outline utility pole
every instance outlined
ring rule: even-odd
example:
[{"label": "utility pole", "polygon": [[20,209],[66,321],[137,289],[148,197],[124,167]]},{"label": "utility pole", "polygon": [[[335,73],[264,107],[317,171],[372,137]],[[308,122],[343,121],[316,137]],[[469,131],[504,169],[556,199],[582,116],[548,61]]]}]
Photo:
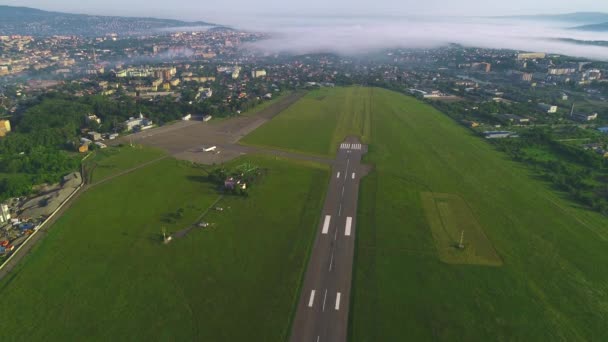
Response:
[{"label": "utility pole", "polygon": [[574,106],[575,106],[573,102],[571,109],[570,117],[572,118],[573,116],[574,110]]}]

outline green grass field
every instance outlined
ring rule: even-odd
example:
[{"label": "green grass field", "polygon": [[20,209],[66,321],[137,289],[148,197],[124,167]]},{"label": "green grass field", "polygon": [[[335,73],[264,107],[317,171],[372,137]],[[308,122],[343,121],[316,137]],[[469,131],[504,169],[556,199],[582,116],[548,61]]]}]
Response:
[{"label": "green grass field", "polygon": [[[83,194],[9,277],[0,281],[0,296],[6,309],[0,311],[0,340],[56,341],[115,340],[152,341],[156,340],[175,341],[195,340],[204,341],[283,341],[287,336],[301,281],[319,217],[329,173],[325,166],[291,162],[263,157],[249,157],[245,159],[269,170],[268,174],[251,189],[248,198],[225,196],[218,205],[226,209],[221,213],[212,211],[203,219],[214,224],[206,229],[196,228],[186,236],[167,245],[161,243],[160,233],[163,226],[172,233],[192,224],[219,196],[213,185],[207,183],[204,170],[187,163],[168,158],[123,176],[118,177]],[[182,208],[183,216],[175,221],[167,221],[166,217]]]},{"label": "green grass field", "polygon": [[280,94],[281,95],[275,96],[270,100],[265,100],[261,103],[255,106],[251,109],[242,113],[241,114],[241,115],[248,116],[254,115],[284,99],[287,96],[293,93],[293,91],[285,91]]},{"label": "green grass field", "polygon": [[366,142],[370,134],[371,106],[368,88],[356,87],[348,88],[323,88],[312,91],[274,119],[241,140],[243,144],[277,148],[292,151],[296,151],[325,156],[332,156],[336,154],[337,148],[346,136],[352,135],[359,136]]},{"label": "green grass field", "polygon": [[[248,137],[247,142],[329,155],[344,133],[336,119],[324,109],[331,108],[343,118],[340,122],[368,122],[364,139],[371,144],[365,161],[374,165],[374,171],[362,181],[359,205],[357,239],[351,312],[350,336],[352,341],[503,341],[608,340],[608,267],[608,219],[565,200],[548,185],[537,180],[521,165],[510,161],[486,142],[432,108],[412,98],[382,89],[338,88],[320,90]],[[503,263],[501,267],[446,263],[441,260],[420,195],[427,192],[448,194],[459,197],[469,207],[468,220],[476,221]]]},{"label": "green grass field", "polygon": [[123,146],[97,150],[85,162],[86,169],[90,171],[90,183],[96,182],[117,174],[123,171],[167,155],[163,150],[137,145],[133,147],[127,145]]}]

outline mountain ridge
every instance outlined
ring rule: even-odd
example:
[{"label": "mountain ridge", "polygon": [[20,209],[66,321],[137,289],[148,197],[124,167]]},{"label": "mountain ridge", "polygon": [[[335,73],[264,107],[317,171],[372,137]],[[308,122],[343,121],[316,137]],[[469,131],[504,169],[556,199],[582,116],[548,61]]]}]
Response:
[{"label": "mountain ridge", "polygon": [[218,25],[202,21],[196,21],[190,22],[172,19],[164,19],[148,17],[137,17],[105,16],[47,11],[28,7],[0,5],[0,34],[7,35],[14,35],[18,34],[25,35],[42,36],[65,35],[98,36],[113,33],[117,33],[129,35],[138,34],[155,30],[197,26],[206,27],[213,27]]}]

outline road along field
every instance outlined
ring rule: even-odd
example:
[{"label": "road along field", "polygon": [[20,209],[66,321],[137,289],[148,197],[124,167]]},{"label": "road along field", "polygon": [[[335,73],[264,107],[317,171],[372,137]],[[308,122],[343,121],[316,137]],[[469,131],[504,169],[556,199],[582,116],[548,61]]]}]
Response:
[{"label": "road along field", "polygon": [[[316,99],[311,94],[244,139],[247,143],[318,154],[328,154],[344,136],[350,123],[369,122],[361,127],[370,150],[363,161],[374,165],[373,171],[362,180],[358,206],[355,261],[350,323],[350,339],[354,341],[453,340],[471,341],[506,340],[608,340],[608,267],[608,219],[571,203],[532,176],[530,172],[503,156],[483,140],[427,105],[398,93],[374,88],[336,88],[320,90]],[[463,250],[456,248],[464,229]]]},{"label": "road along field", "polygon": [[[328,168],[317,164],[265,157],[246,157],[233,163],[250,162],[268,170],[267,174],[249,190],[249,198],[226,196],[217,204],[218,192],[207,180],[204,168],[170,158],[166,158],[91,188],[55,223],[42,244],[38,244],[16,269],[0,282],[0,295],[7,310],[0,310],[0,340],[6,341],[18,339],[32,341],[123,340],[284,341],[288,336],[291,317],[319,217],[328,177]],[[206,229],[198,228],[166,245],[162,243],[161,231],[176,232],[191,224],[212,205],[224,208],[222,212],[212,210],[202,219],[213,224]]]}]

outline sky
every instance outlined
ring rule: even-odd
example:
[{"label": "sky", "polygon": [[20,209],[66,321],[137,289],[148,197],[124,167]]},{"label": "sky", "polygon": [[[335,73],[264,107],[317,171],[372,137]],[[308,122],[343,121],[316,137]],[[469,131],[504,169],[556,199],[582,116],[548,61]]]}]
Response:
[{"label": "sky", "polygon": [[50,10],[91,14],[166,17],[188,20],[204,20],[215,21],[220,18],[228,24],[235,25],[237,21],[255,14],[262,20],[263,16],[284,15],[416,15],[477,16],[575,12],[584,11],[608,11],[608,1],[600,0],[423,0],[312,0],[300,1],[276,0],[232,0],[228,1],[206,0],[86,0],[0,0],[0,4],[31,7]]}]

